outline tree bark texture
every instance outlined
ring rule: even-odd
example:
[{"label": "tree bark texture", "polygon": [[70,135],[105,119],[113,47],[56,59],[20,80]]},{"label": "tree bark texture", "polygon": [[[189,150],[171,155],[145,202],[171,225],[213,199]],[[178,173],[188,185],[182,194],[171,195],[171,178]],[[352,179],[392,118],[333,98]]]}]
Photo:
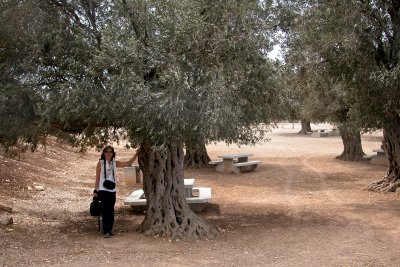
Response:
[{"label": "tree bark texture", "polygon": [[184,158],[184,164],[185,168],[210,168],[209,164],[208,164],[211,160],[208,155],[204,142],[198,142],[200,143],[194,145],[186,144],[186,152]]},{"label": "tree bark texture", "polygon": [[147,235],[154,236],[169,237],[173,239],[185,240],[214,238],[218,235],[218,231],[204,221],[193,212],[186,202],[184,185],[183,162],[184,156],[182,146],[178,146],[170,145],[162,151],[154,149],[149,143],[142,144],[139,159],[140,167],[143,173],[144,190],[147,202],[147,207],[144,221],[142,223],[139,230]]},{"label": "tree bark texture", "polygon": [[312,132],[311,125],[310,126],[310,121],[306,121],[308,120],[301,119],[301,130],[297,133],[299,134],[306,135],[310,132]]},{"label": "tree bark texture", "polygon": [[335,158],[345,161],[362,161],[364,160],[363,156],[365,155],[362,148],[361,137],[360,131],[347,131],[344,129],[340,129],[340,133],[343,143],[344,148],[342,153],[338,156]]},{"label": "tree bark texture", "polygon": [[384,140],[383,141],[383,148],[388,158],[389,164],[386,175],[382,180],[372,183],[365,188],[370,191],[386,193],[391,192],[399,192],[400,182],[400,138],[399,140],[400,132],[400,122],[399,115],[393,114],[390,121],[384,126],[383,131]]}]

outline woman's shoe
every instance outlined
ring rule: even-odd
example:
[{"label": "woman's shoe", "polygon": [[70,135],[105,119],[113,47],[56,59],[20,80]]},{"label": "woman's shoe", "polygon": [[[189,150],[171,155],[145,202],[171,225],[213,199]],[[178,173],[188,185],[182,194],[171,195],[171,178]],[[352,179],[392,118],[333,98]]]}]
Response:
[{"label": "woman's shoe", "polygon": [[110,233],[106,233],[102,236],[104,236],[104,238],[110,238],[111,236],[111,234]]}]

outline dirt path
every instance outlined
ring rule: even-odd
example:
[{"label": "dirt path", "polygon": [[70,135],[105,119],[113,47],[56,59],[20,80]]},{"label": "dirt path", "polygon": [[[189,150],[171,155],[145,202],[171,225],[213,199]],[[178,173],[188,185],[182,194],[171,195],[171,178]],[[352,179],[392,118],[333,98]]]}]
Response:
[{"label": "dirt path", "polygon": [[[213,170],[187,170],[186,177],[196,177],[195,185],[212,187],[214,204],[199,215],[226,231],[219,239],[208,241],[174,242],[161,238],[146,237],[134,231],[143,219],[143,214],[136,214],[123,205],[123,198],[139,186],[129,187],[120,182],[116,216],[116,236],[105,240],[97,231],[96,221],[87,215],[98,152],[92,151],[82,156],[65,147],[53,144],[47,148],[47,154],[37,153],[27,156],[20,162],[9,160],[0,162],[0,201],[14,205],[14,226],[0,228],[0,266],[105,266],[111,263],[123,266],[338,266],[400,266],[398,251],[400,244],[400,195],[383,195],[362,191],[362,187],[384,175],[386,167],[359,163],[338,162],[334,157],[341,152],[341,141],[339,137],[320,138],[297,136],[297,128],[276,129],[271,135],[271,142],[253,147],[228,147],[223,144],[213,144],[207,148],[212,159],[223,153],[243,151],[254,153],[254,159],[262,160],[263,164],[254,172],[239,175],[218,173]],[[364,151],[369,153],[380,145],[379,135],[363,136]],[[42,184],[47,190],[40,192],[26,190],[34,183]],[[120,159],[128,158],[132,153],[119,146],[117,152]],[[123,174],[120,169],[117,174],[122,180]],[[5,184],[4,177],[11,181]]]}]

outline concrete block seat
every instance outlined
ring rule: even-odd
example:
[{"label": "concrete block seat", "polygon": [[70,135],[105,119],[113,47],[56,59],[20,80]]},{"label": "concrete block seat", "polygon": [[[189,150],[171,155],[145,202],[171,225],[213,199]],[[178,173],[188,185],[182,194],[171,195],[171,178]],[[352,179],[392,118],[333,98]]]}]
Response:
[{"label": "concrete block seat", "polygon": [[329,136],[329,133],[325,130],[327,129],[318,129],[320,130],[316,130],[311,133],[311,136],[316,137],[325,137]]},{"label": "concrete block seat", "polygon": [[384,150],[380,148],[381,149],[375,149],[372,151],[377,153],[377,155],[382,155],[386,156],[386,154]]},{"label": "concrete block seat", "polygon": [[329,136],[340,136],[340,131],[337,129],[336,128],[332,129],[332,130],[328,132]]},{"label": "concrete block seat", "polygon": [[217,171],[222,171],[223,169],[223,160],[216,160],[214,161],[210,161],[209,164],[208,162],[209,166],[215,167]]},{"label": "concrete block seat", "polygon": [[[193,187],[192,192],[193,196],[185,198],[190,207],[193,211],[198,212],[202,211],[207,204],[207,203],[211,203],[211,188],[205,187]],[[144,195],[144,191],[141,189],[133,191],[131,195],[126,198],[123,205],[130,205],[134,210],[138,210],[144,211],[146,208],[147,202],[146,204],[146,199]]]},{"label": "concrete block seat", "polygon": [[[217,160],[211,161],[208,163],[209,165],[215,167],[217,171],[222,172],[224,171],[224,164],[222,158],[221,160]],[[237,163],[238,161],[238,159],[234,159],[233,162],[233,163]]]},{"label": "concrete block seat", "polygon": [[365,155],[364,154],[363,159],[368,160],[370,160],[378,155],[374,154],[367,154],[369,155]]},{"label": "concrete block seat", "polygon": [[219,163],[223,163],[223,160],[213,160],[215,161],[211,161],[207,164],[215,166],[216,165],[221,164]]},{"label": "concrete block seat", "polygon": [[257,168],[258,165],[261,164],[261,161],[245,161],[247,162],[234,163],[233,165],[235,169],[235,173],[239,173],[248,172],[252,171]]},{"label": "concrete block seat", "polygon": [[[223,160],[213,160],[215,161],[211,161],[207,163],[212,166],[216,166],[220,164],[223,164]],[[233,160],[234,164],[235,163],[239,161],[236,159]]]},{"label": "concrete block seat", "polygon": [[373,165],[381,165],[388,166],[389,164],[389,162],[385,152],[383,149],[374,149],[373,152],[375,152],[374,154],[366,155],[362,158],[369,160],[369,163]]},{"label": "concrete block seat", "polygon": [[133,166],[125,167],[124,166],[124,171],[125,183],[128,185],[133,185],[136,183],[142,183],[142,179],[141,172],[139,166],[140,165],[131,165]]}]

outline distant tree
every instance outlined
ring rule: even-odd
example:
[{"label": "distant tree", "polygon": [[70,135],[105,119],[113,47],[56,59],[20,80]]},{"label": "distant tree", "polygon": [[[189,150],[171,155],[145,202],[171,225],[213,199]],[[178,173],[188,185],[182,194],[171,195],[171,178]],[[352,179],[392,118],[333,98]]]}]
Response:
[{"label": "distant tree", "polygon": [[281,104],[280,111],[281,109],[280,119],[292,121],[300,121],[301,125],[301,129],[297,134],[306,135],[312,132],[310,118],[307,118],[304,112],[304,102],[307,98],[307,91],[302,89],[301,85],[295,80],[296,76],[294,71],[288,63],[286,58],[286,61],[280,64],[279,69],[280,85],[281,89],[280,93],[281,97]]},{"label": "distant tree", "polygon": [[285,33],[286,41],[284,46],[286,67],[285,78],[288,82],[289,90],[293,91],[291,95],[297,96],[297,101],[301,103],[299,110],[302,117],[315,121],[323,122],[327,121],[337,126],[340,131],[344,149],[342,153],[337,158],[342,160],[351,161],[362,161],[364,154],[361,143],[360,127],[355,123],[350,121],[348,113],[352,100],[345,94],[345,88],[347,85],[326,74],[330,67],[327,61],[313,45],[316,41],[309,37],[310,27],[315,27],[308,18],[309,12],[313,7],[309,1],[288,1],[281,4],[280,15],[282,29]]},{"label": "distant tree", "polygon": [[362,147],[361,140],[360,127],[349,120],[348,115],[350,104],[350,99],[347,98],[343,84],[335,82],[331,79],[324,76],[325,66],[321,65],[318,60],[313,61],[308,58],[304,57],[300,62],[296,62],[295,58],[298,58],[305,54],[304,49],[300,50],[295,49],[301,40],[296,40],[296,44],[293,42],[293,50],[289,50],[286,55],[287,67],[293,66],[287,72],[286,77],[292,85],[290,90],[297,92],[302,98],[302,103],[300,111],[303,117],[309,118],[314,121],[325,122],[329,122],[337,126],[343,142],[343,152],[336,158],[347,161],[362,161],[364,154]]},{"label": "distant tree", "polygon": [[305,135],[311,132],[312,132],[311,126],[311,122],[308,120],[304,119],[300,119],[301,125],[301,130],[297,133],[302,134],[304,134]]},{"label": "distant tree", "polygon": [[353,124],[363,128],[367,131],[373,129],[383,129],[384,135],[384,147],[389,160],[389,167],[386,175],[381,181],[371,184],[368,188],[369,190],[385,192],[393,192],[399,187],[400,181],[399,157],[398,153],[400,146],[399,138],[400,122],[399,116],[400,98],[399,84],[400,78],[399,64],[400,56],[400,11],[400,2],[396,0],[374,1],[353,0],[349,1],[288,1],[290,10],[296,9],[301,15],[299,23],[303,25],[297,37],[303,39],[303,48],[316,53],[323,69],[324,77],[332,79],[332,84],[340,84],[347,104],[346,118]]},{"label": "distant tree", "polygon": [[186,138],[185,142],[184,143],[185,149],[184,164],[185,168],[208,168],[210,164],[208,164],[211,160],[207,152],[206,144],[204,139],[200,136],[202,135],[195,135],[194,139],[192,139]]}]

